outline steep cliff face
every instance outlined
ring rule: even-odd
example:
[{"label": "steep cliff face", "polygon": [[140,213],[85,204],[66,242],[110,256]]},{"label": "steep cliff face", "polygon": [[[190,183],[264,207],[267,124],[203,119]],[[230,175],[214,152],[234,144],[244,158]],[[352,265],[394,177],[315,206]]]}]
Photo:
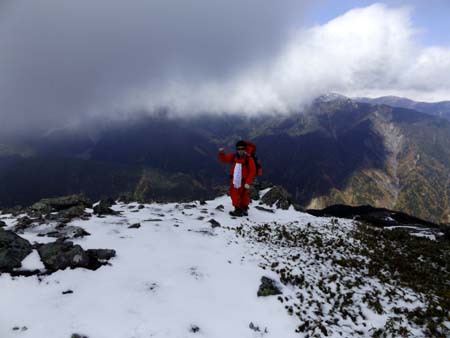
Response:
[{"label": "steep cliff face", "polygon": [[400,130],[392,123],[390,113],[380,111],[376,111],[366,116],[369,128],[374,135],[378,136],[381,144],[376,144],[367,139],[362,142],[369,148],[382,147],[383,166],[373,166],[372,163],[374,159],[370,157],[363,158],[363,164],[350,174],[345,184],[341,187],[332,187],[330,192],[324,195],[312,198],[307,208],[322,208],[332,204],[342,204],[355,205],[368,204],[386,207],[395,205],[398,199],[400,188],[400,184],[398,176],[398,171],[399,161],[398,156],[404,142],[404,137]]},{"label": "steep cliff face", "polygon": [[449,223],[449,201],[450,151],[450,123],[440,119],[428,119],[418,118],[410,124],[401,120],[397,122],[401,129],[407,141],[400,154],[399,178],[401,183],[401,190],[396,207],[403,210],[411,211],[423,217]]},{"label": "steep cliff face", "polygon": [[409,110],[401,110],[378,106],[368,117],[371,123],[372,131],[382,138],[384,149],[384,165],[380,168],[368,166],[362,167],[351,174],[343,187],[332,187],[329,193],[311,199],[308,208],[320,208],[339,203],[353,205],[367,204],[400,210],[438,222],[448,223],[450,211],[449,206],[449,185],[450,171],[449,166],[450,124],[446,121]]}]

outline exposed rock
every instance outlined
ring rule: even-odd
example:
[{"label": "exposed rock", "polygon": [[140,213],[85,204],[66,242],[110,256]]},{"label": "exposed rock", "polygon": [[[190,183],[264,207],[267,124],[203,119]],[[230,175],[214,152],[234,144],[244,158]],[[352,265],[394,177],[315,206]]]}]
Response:
[{"label": "exposed rock", "polygon": [[144,205],[140,204],[138,207],[138,209],[143,209],[146,207]]},{"label": "exposed rock", "polygon": [[90,236],[90,233],[88,232],[84,229],[80,227],[78,227],[72,226],[74,227],[69,227],[69,231],[71,231],[72,235],[71,237],[76,238],[78,238],[86,236]]},{"label": "exposed rock", "polygon": [[197,208],[197,205],[193,204],[186,204],[182,207],[184,207],[184,209],[193,209]]},{"label": "exposed rock", "polygon": [[38,234],[38,236],[42,237],[44,236],[57,238],[64,237],[59,231],[55,230],[51,231],[46,233]]},{"label": "exposed rock", "polygon": [[261,199],[260,204],[263,204],[271,206],[276,205],[276,207],[285,210],[289,209],[292,204],[296,210],[301,209],[289,193],[283,188],[279,186],[275,186],[266,193]]},{"label": "exposed rock", "polygon": [[3,221],[0,221],[0,228],[5,227],[8,225]]},{"label": "exposed rock", "polygon": [[59,229],[58,230],[54,230],[46,233],[40,234],[37,235],[39,236],[44,236],[58,238],[70,239],[71,238],[78,238],[91,235],[87,231],[80,227],[74,226],[69,226],[65,227],[59,227]]},{"label": "exposed rock", "polygon": [[200,328],[196,325],[191,325],[190,330],[190,332],[195,333],[199,332],[200,330]]},{"label": "exposed rock", "polygon": [[55,198],[47,198],[43,199],[36,203],[31,206],[31,209],[43,212],[47,212],[64,210],[76,206],[82,206],[86,208],[92,208],[92,202],[86,197],[82,194],[77,194],[79,195],[74,195],[66,196]]},{"label": "exposed rock", "polygon": [[73,291],[71,290],[65,290],[67,291],[63,291],[62,294],[64,295],[69,294],[73,294]]},{"label": "exposed rock", "polygon": [[15,270],[9,271],[10,276],[15,277],[28,277],[36,275],[41,274],[41,272],[39,269],[36,269],[32,270]]},{"label": "exposed rock", "polygon": [[113,204],[115,202],[110,199],[102,199],[94,208],[94,214],[101,215],[117,215],[120,213],[116,211],[115,211],[110,208]]},{"label": "exposed rock", "polygon": [[17,222],[15,226],[15,230],[17,231],[21,231],[29,227],[33,222],[33,220],[26,216],[25,216],[18,219]]},{"label": "exposed rock", "polygon": [[24,213],[22,206],[16,206],[12,208],[5,208],[2,210],[2,214],[10,214],[14,216],[17,216]]},{"label": "exposed rock", "polygon": [[82,267],[89,268],[90,259],[86,252],[79,245],[75,245],[71,242],[66,242],[58,240],[58,241],[51,243],[45,244],[39,247],[38,251],[42,261],[47,269],[51,271],[62,270],[68,267],[73,268]]},{"label": "exposed rock", "polygon": [[90,214],[86,212],[85,211],[85,207],[81,205],[77,205],[79,206],[74,206],[60,212],[59,215],[62,217],[70,220],[74,218],[86,218],[90,217]]},{"label": "exposed rock", "polygon": [[141,227],[141,224],[139,223],[134,223],[136,224],[132,224],[132,225],[127,228],[129,228],[134,229],[132,228],[136,229]]},{"label": "exposed rock", "polygon": [[6,231],[0,228],[0,272],[7,272],[12,270],[12,269],[21,267],[22,260],[32,252],[32,247],[30,243],[26,240],[17,235],[11,231]]},{"label": "exposed rock", "polygon": [[45,216],[45,219],[49,221],[54,221],[59,222],[61,227],[65,226],[66,224],[70,222],[75,218],[79,218],[84,220],[88,220],[91,216],[91,214],[85,211],[85,207],[81,205],[77,206],[74,206],[64,210],[62,210],[57,213],[50,213]]},{"label": "exposed rock", "polygon": [[320,210],[314,209],[307,210],[306,212],[315,216],[328,217],[332,216],[342,218],[346,218],[355,219],[366,222],[372,225],[380,227],[388,226],[411,225],[422,227],[439,228],[437,224],[420,219],[401,212],[392,211],[384,208],[375,208],[369,205],[359,206],[337,205],[333,205]]},{"label": "exposed rock", "polygon": [[265,189],[274,187],[274,184],[268,181],[262,181],[260,182],[259,180],[255,179],[254,184],[253,183],[254,188],[260,191]]},{"label": "exposed rock", "polygon": [[90,249],[86,250],[86,254],[87,253],[89,257],[99,260],[108,260],[116,256],[116,251],[112,249]]},{"label": "exposed rock", "polygon": [[212,229],[205,229],[197,230],[189,229],[186,231],[197,233],[208,236],[217,236]]},{"label": "exposed rock", "polygon": [[36,202],[29,208],[35,211],[36,211],[43,213],[51,213],[54,209],[48,204],[41,202]]},{"label": "exposed rock", "polygon": [[75,333],[71,335],[71,338],[89,338],[88,336],[76,333]]},{"label": "exposed rock", "polygon": [[221,227],[221,224],[217,221],[213,219],[210,219],[209,222],[211,224],[212,228]]},{"label": "exposed rock", "polygon": [[224,206],[222,205],[218,205],[215,209],[220,211],[224,211]]},{"label": "exposed rock", "polygon": [[266,208],[259,206],[255,206],[255,208],[261,211],[269,212],[270,213],[274,213],[274,210]]},{"label": "exposed rock", "polygon": [[253,185],[252,184],[249,190],[249,196],[251,200],[259,200],[260,198],[259,189]]},{"label": "exposed rock", "polygon": [[84,251],[79,245],[75,245],[71,242],[61,240],[57,240],[56,242],[45,244],[39,247],[38,251],[42,261],[47,269],[50,271],[62,270],[68,267],[73,268],[71,269],[80,267],[95,270],[106,263],[102,261],[105,261],[115,256],[115,250],[105,249],[91,249]]},{"label": "exposed rock", "polygon": [[278,288],[273,280],[267,277],[263,276],[261,279],[261,284],[257,293],[258,297],[262,296],[262,297],[282,294],[280,290]]},{"label": "exposed rock", "polygon": [[267,326],[263,331],[259,326],[255,325],[252,321],[251,323],[250,321],[249,328],[252,330],[256,332],[259,332],[263,334],[267,334],[268,332]]}]

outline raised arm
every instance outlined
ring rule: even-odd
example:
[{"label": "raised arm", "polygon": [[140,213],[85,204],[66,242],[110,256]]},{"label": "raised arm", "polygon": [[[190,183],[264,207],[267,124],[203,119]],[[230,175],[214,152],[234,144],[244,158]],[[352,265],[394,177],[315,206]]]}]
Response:
[{"label": "raised arm", "polygon": [[235,155],[234,153],[226,154],[225,153],[223,149],[221,149],[223,148],[219,149],[219,153],[218,155],[219,161],[223,162],[224,163],[229,163],[233,162],[233,160]]}]

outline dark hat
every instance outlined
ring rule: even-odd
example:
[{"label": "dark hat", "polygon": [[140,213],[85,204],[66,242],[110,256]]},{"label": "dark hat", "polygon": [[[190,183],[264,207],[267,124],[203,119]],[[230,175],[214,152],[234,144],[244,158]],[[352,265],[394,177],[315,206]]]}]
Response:
[{"label": "dark hat", "polygon": [[247,145],[247,143],[243,140],[241,140],[236,143],[236,148],[241,147],[246,147]]}]

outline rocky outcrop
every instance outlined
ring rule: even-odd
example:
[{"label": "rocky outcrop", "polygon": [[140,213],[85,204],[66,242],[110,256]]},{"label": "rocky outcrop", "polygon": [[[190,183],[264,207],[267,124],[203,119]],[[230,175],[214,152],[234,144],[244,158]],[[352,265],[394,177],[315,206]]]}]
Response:
[{"label": "rocky outcrop", "polygon": [[115,203],[114,200],[110,199],[102,199],[94,208],[94,214],[99,215],[115,215],[120,214],[110,208]]},{"label": "rocky outcrop", "polygon": [[359,206],[337,205],[333,205],[323,209],[309,209],[305,211],[312,215],[320,217],[330,217],[332,216],[342,218],[354,219],[365,222],[378,227],[392,226],[411,225],[422,227],[438,228],[437,224],[420,219],[401,212],[394,211],[383,208],[375,208],[369,205]]},{"label": "rocky outcrop", "polygon": [[91,214],[85,211],[85,207],[81,205],[77,205],[79,206],[74,206],[64,210],[62,210],[57,213],[50,213],[45,216],[45,219],[49,221],[53,221],[58,222],[62,226],[68,223],[73,220],[73,219],[78,218],[85,220],[89,219],[91,216]]},{"label": "rocky outcrop", "polygon": [[90,249],[86,250],[86,252],[91,259],[95,259],[101,261],[106,261],[116,256],[116,251],[111,249]]},{"label": "rocky outcrop", "polygon": [[0,272],[9,272],[16,268],[20,268],[22,260],[32,252],[32,247],[30,243],[26,240],[17,235],[11,231],[6,231],[0,228]]},{"label": "rocky outcrop", "polygon": [[290,194],[283,188],[279,186],[275,186],[268,191],[260,200],[260,204],[264,204],[272,207],[274,204],[278,208],[285,210],[289,209],[290,206],[293,205],[295,209],[300,211],[302,208],[298,205]]},{"label": "rocky outcrop", "polygon": [[65,210],[77,206],[81,206],[85,208],[92,208],[92,202],[86,197],[82,194],[78,194],[76,195],[72,195],[55,198],[48,198],[42,199],[38,202],[32,205],[31,208],[32,210],[39,211],[45,213],[56,211]]},{"label": "rocky outcrop", "polygon": [[17,231],[21,231],[29,227],[33,222],[33,220],[26,216],[25,216],[18,219],[17,218],[17,222],[15,226],[15,230]]},{"label": "rocky outcrop", "polygon": [[75,245],[71,242],[67,242],[62,240],[57,240],[56,242],[45,244],[38,248],[38,252],[46,268],[50,271],[63,270],[67,268],[79,268],[79,267],[96,270],[105,263],[100,261],[108,260],[115,256],[115,251],[107,249],[92,249],[85,251],[80,245]]},{"label": "rocky outcrop", "polygon": [[41,237],[45,236],[58,238],[65,239],[78,238],[91,235],[86,230],[80,227],[76,226],[59,226],[54,229],[48,232],[44,232],[37,235]]},{"label": "rocky outcrop", "polygon": [[210,223],[212,228],[221,227],[221,224],[217,221],[214,219],[210,219],[208,222]]},{"label": "rocky outcrop", "polygon": [[282,293],[276,285],[275,281],[267,277],[263,276],[261,279],[261,284],[257,293],[258,298],[259,297],[263,297],[282,294]]}]

